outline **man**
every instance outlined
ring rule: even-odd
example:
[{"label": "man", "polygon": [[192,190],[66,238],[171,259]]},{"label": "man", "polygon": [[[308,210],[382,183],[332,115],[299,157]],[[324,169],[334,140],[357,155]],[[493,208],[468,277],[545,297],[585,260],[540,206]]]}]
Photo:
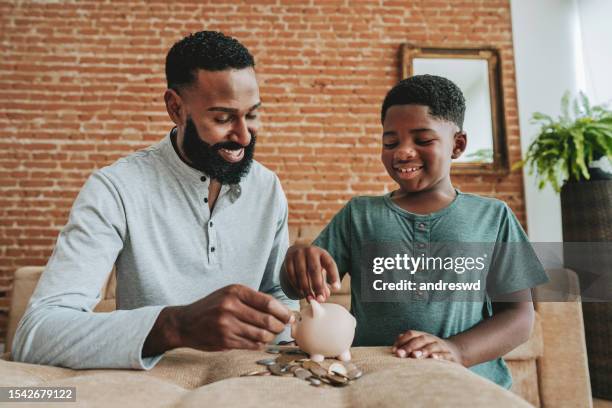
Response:
[{"label": "man", "polygon": [[[179,347],[191,347],[204,350],[257,349],[274,340],[288,339],[286,325],[294,320],[289,308],[297,309],[297,302],[287,299],[280,288],[278,273],[288,246],[287,203],[278,178],[273,173],[252,159],[259,122],[260,97],[255,75],[253,58],[246,48],[236,40],[217,32],[199,32],[183,39],[172,47],[166,58],[167,89],[164,96],[167,112],[176,126],[159,144],[124,158],[94,173],[88,180],[74,203],[68,223],[60,234],[55,248],[15,336],[13,358],[18,361],[81,368],[126,368],[149,369],[157,363],[165,351]],[[91,313],[100,298],[100,291],[114,264],[117,272],[117,311],[110,313]]]}]

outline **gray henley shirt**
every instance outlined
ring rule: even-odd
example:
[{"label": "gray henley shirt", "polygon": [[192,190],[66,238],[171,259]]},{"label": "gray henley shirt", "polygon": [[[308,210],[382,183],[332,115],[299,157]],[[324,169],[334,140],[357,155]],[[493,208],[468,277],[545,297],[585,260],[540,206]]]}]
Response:
[{"label": "gray henley shirt", "polygon": [[[226,285],[238,283],[272,295],[292,309],[298,310],[298,303],[287,298],[279,286],[279,271],[288,246],[287,203],[278,177],[255,160],[248,174],[236,185],[223,185],[211,214],[207,201],[210,178],[181,161],[173,147],[169,134],[158,144],[130,155],[92,174],[75,200],[67,224],[60,233],[55,248],[16,332],[12,354],[16,361],[76,368],[122,368],[151,369],[162,357],[141,358],[144,342],[163,306],[191,303]],[[101,290],[114,264],[117,271],[116,312],[94,314],[93,309],[101,298]],[[287,329],[277,340],[289,339]]]}]

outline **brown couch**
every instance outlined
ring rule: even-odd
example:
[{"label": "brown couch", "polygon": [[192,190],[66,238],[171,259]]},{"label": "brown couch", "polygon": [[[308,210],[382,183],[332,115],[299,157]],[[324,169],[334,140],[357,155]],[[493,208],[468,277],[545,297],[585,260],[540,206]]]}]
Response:
[{"label": "brown couch", "polygon": [[[334,406],[404,405],[408,400],[415,405],[442,406],[451,404],[455,406],[522,406],[521,399],[456,365],[432,360],[423,361],[396,359],[384,348],[353,348],[355,362],[363,367],[366,374],[357,384],[341,389],[326,389],[306,387],[298,380],[263,377],[235,378],[240,374],[256,368],[253,362],[262,357],[262,353],[243,351],[208,353],[184,349],[172,351],[151,371],[90,370],[80,371],[4,361],[0,361],[0,386],[34,384],[57,385],[76,384],[79,401],[95,402],[100,398],[110,405],[124,397],[143,399],[136,405],[150,400],[153,406],[173,404],[188,406],[224,401],[241,405],[269,405],[290,406],[291,401],[309,399],[309,405]],[[592,407],[581,308],[581,303],[575,302],[546,302],[536,304],[536,322],[531,339],[505,356],[514,378],[513,392],[535,406],[554,407]],[[9,321],[7,351],[11,348],[12,337],[43,268],[27,267],[16,270]],[[562,269],[548,271],[552,281],[542,290],[551,290],[556,286],[571,287],[570,293],[578,293],[576,276],[572,271]],[[105,299],[95,308],[99,313],[114,310],[115,274],[111,274],[103,291]],[[310,242],[321,227],[303,227],[290,229],[291,242]],[[342,290],[331,300],[348,307],[350,303],[350,282],[348,278],[343,281]],[[105,387],[115,390],[111,393],[103,391]]]}]

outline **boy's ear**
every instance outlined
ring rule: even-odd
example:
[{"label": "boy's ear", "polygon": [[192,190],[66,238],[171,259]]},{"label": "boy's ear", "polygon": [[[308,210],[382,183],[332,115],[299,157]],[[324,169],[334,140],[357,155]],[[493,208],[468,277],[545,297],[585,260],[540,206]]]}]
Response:
[{"label": "boy's ear", "polygon": [[169,115],[171,120],[178,126],[182,126],[184,123],[184,104],[182,99],[180,95],[174,90],[169,88],[165,91],[164,95],[164,99],[168,115]]},{"label": "boy's ear", "polygon": [[460,131],[455,133],[454,137],[452,155],[451,154],[452,159],[456,159],[460,157],[466,149],[467,145],[467,135],[465,131]]}]

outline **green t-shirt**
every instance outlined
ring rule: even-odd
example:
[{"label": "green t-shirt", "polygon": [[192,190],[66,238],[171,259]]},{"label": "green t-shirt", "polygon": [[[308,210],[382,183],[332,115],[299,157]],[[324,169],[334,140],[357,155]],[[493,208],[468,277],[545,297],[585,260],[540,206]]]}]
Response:
[{"label": "green t-shirt", "polygon": [[[458,192],[457,197],[449,206],[435,213],[420,215],[403,210],[392,201],[389,194],[376,197],[355,197],[338,213],[312,244],[327,250],[334,259],[342,276],[346,273],[351,274],[351,313],[358,319],[353,346],[391,346],[398,335],[410,329],[427,332],[442,338],[448,338],[471,328],[493,313],[490,296],[531,288],[547,281],[547,276],[528,242],[528,238],[512,212],[503,201]],[[494,274],[485,272],[483,295],[469,301],[460,298],[442,301],[431,291],[394,292],[390,301],[371,300],[371,294],[366,287],[375,278],[384,278],[385,274],[373,275],[371,265],[365,265],[382,247],[395,253],[397,248],[409,249],[410,256],[425,255],[429,248],[443,243],[448,247],[454,245],[451,252],[468,243],[486,244],[490,247],[506,242],[521,244],[520,256],[504,248],[492,251],[487,263]],[[512,379],[504,360],[500,358],[471,367],[472,371],[506,388],[511,387]],[[435,276],[451,281],[476,275],[460,274],[447,270]],[[425,277],[433,277],[420,273],[404,275],[418,284]]]}]

